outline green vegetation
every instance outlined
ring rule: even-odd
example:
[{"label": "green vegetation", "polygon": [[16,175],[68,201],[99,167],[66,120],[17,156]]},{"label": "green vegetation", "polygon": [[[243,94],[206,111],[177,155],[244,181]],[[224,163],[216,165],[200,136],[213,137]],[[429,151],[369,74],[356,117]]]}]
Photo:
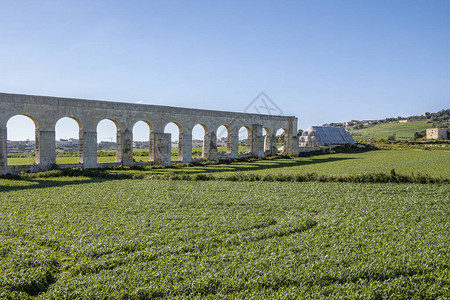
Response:
[{"label": "green vegetation", "polygon": [[[412,116],[406,117],[387,118],[379,120],[353,120],[343,123],[334,123],[324,124],[324,126],[344,126],[351,130],[358,130],[367,127],[377,126],[387,124],[396,124],[401,120],[405,121],[412,122],[420,121],[429,123],[427,128],[450,128],[450,109],[444,109],[435,113],[431,113],[427,112],[421,115]],[[420,133],[422,131],[416,131]],[[423,130],[421,134],[424,134]]]},{"label": "green vegetation", "polygon": [[215,164],[209,164],[185,167],[186,164],[174,165],[174,168],[159,168],[141,171],[137,170],[124,171],[120,170],[112,172],[125,172],[153,174],[177,173],[194,174],[201,174],[205,173],[214,174],[225,176],[234,174],[237,172],[246,174],[271,175],[292,175],[314,173],[321,175],[351,175],[367,173],[382,173],[389,174],[393,168],[400,174],[420,173],[432,176],[441,176],[450,177],[450,151],[401,150],[377,150],[375,151],[348,153],[338,153],[312,156],[308,157],[282,158],[259,160],[250,159],[249,161]]},{"label": "green vegetation", "polygon": [[[407,150],[380,150],[364,152],[324,154],[307,157],[285,158],[258,160],[253,160],[241,162],[201,165],[199,166],[144,170],[144,171],[135,170],[129,171],[137,173],[142,172],[156,174],[161,174],[169,172],[193,174],[202,173],[216,173],[225,175],[232,174],[236,172],[247,173],[252,173],[262,175],[268,174],[277,175],[281,174],[286,175],[291,175],[312,173],[316,173],[320,175],[351,175],[367,173],[389,173],[391,169],[394,169],[400,174],[420,173],[432,176],[450,176],[450,151],[446,150],[436,151],[413,149]],[[72,163],[77,162],[77,157],[57,157],[57,163]],[[114,156],[99,157],[101,162],[114,162]],[[10,158],[8,163],[21,161],[24,158]],[[135,160],[142,159],[142,156],[135,156]]]},{"label": "green vegetation", "polygon": [[165,167],[152,165],[153,166],[135,167],[114,167],[107,169],[93,169],[71,168],[57,169],[49,171],[36,173],[29,173],[23,172],[20,174],[0,176],[4,179],[31,180],[46,178],[71,177],[85,177],[107,179],[144,179],[167,180],[208,181],[243,181],[247,182],[260,181],[273,182],[277,181],[282,182],[308,182],[312,181],[323,182],[341,182],[364,183],[409,183],[432,184],[450,184],[450,177],[425,175],[420,173],[407,175],[403,174],[397,174],[394,168],[389,174],[383,173],[369,173],[350,175],[321,175],[314,173],[283,175],[285,174],[267,174],[263,175],[251,173],[245,173],[237,172],[233,174],[219,174],[203,173],[191,174],[185,173],[167,172],[163,174],[153,174],[126,172],[111,172],[108,170],[149,170],[162,169]]},{"label": "green vegetation", "polygon": [[[401,149],[393,150],[360,151],[314,155],[307,157],[272,157],[262,160],[252,159],[217,164],[207,161],[190,164],[179,163],[170,168],[158,166],[96,170],[67,169],[0,179],[0,299],[41,298],[45,299],[78,298],[102,299],[195,298],[257,298],[290,299],[296,298],[443,299],[450,297],[449,245],[450,207],[450,150],[431,151],[420,148]],[[415,182],[426,184],[366,183],[360,182]],[[102,154],[101,159],[114,160],[114,152]],[[76,156],[57,156],[58,161],[77,159]],[[149,155],[143,151],[135,153],[135,159]]]},{"label": "green vegetation", "polygon": [[[21,154],[8,154],[8,164],[15,165],[24,165],[33,164],[35,161],[34,153],[25,153]],[[59,164],[79,163],[78,152],[69,152],[67,153],[56,153],[56,162]],[[100,163],[115,162],[116,150],[102,150],[98,152],[98,157],[97,161]],[[135,161],[149,161],[149,150],[143,149],[134,150],[134,157]],[[197,158],[197,159],[202,157],[202,146],[193,147],[193,158]],[[178,148],[172,148],[172,160],[174,161],[178,160]],[[239,146],[239,152],[244,154],[247,150],[247,146]],[[218,152],[225,153],[227,149],[223,146],[218,146]]]},{"label": "green vegetation", "polygon": [[448,196],[450,191],[448,185],[416,185],[321,183],[235,182],[203,182],[135,180],[103,181],[82,177],[21,181],[1,180],[0,208],[0,273],[9,275],[0,277],[0,294],[2,298],[37,296],[50,299],[71,298],[134,298],[167,297],[292,298],[298,296],[341,298],[443,298],[449,295],[449,205]]},{"label": "green vegetation", "polygon": [[361,129],[350,130],[350,132],[356,140],[367,139],[387,139],[390,135],[396,134],[396,139],[404,139],[406,140],[413,139],[416,132],[420,132],[433,127],[431,124],[426,121],[412,121],[405,123],[401,123],[395,122],[376,125],[367,128]]}]

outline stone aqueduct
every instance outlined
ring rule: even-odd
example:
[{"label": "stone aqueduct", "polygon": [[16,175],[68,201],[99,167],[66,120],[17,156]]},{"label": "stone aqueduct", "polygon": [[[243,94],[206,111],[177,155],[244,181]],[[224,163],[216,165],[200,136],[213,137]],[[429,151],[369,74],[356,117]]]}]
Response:
[{"label": "stone aqueduct", "polygon": [[[246,127],[248,131],[248,155],[255,157],[261,157],[277,154],[276,132],[281,128],[285,130],[285,152],[291,154],[297,154],[298,150],[297,123],[297,118],[293,116],[279,116],[207,110],[150,105],[76,99],[42,96],[0,93],[0,174],[12,173],[22,171],[33,171],[48,170],[56,163],[55,156],[55,126],[58,120],[64,117],[73,118],[79,125],[79,163],[62,165],[59,167],[75,167],[94,168],[106,165],[97,162],[97,125],[101,120],[108,119],[116,123],[117,133],[117,143],[116,162],[112,164],[130,166],[137,164],[133,159],[133,127],[136,122],[143,121],[149,125],[150,131],[150,148],[149,163],[171,165],[171,134],[164,132],[165,125],[172,122],[179,126],[179,160],[185,162],[192,162],[192,128],[199,123],[205,130],[202,155],[204,159],[213,160],[218,160],[216,130],[223,125],[228,129],[227,150],[226,158],[238,158],[239,136],[240,127]],[[7,121],[15,115],[24,115],[32,119],[35,124],[35,164],[23,166],[7,165]]]}]

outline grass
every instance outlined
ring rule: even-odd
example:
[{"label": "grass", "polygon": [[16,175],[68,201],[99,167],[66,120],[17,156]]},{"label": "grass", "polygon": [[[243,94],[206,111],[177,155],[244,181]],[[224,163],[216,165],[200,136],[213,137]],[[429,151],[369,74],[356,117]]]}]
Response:
[{"label": "grass", "polygon": [[376,125],[368,128],[355,130],[351,130],[350,132],[356,140],[365,139],[387,139],[391,135],[396,134],[396,139],[403,139],[408,140],[414,138],[414,133],[426,130],[428,128],[432,128],[432,124],[428,123],[425,121],[412,121],[405,123],[397,123],[399,122]]},{"label": "grass", "polygon": [[108,180],[91,177],[49,177],[43,177],[23,176],[23,180],[0,179],[0,298],[11,299],[40,297],[45,299],[100,298],[123,299],[173,298],[178,299],[207,298],[228,299],[251,298],[291,299],[295,298],[444,299],[450,297],[449,251],[450,189],[449,184],[390,184],[251,181],[255,176],[292,177],[311,173],[332,176],[351,174],[390,173],[393,168],[399,174],[423,173],[432,176],[450,177],[450,152],[409,149],[330,154],[293,158],[281,158],[186,167],[182,164],[169,168],[150,168],[142,170],[105,170],[102,178],[159,175],[187,174],[193,179],[211,176],[233,179],[237,181],[131,180]]},{"label": "grass", "polygon": [[73,298],[148,298],[156,297],[185,298],[263,298],[290,299],[300,296],[306,298],[385,298],[396,299],[449,297],[449,265],[449,186],[444,185],[245,182],[204,182],[129,180],[105,181],[81,177],[22,181],[0,180],[0,275],[0,294],[2,298],[23,298],[34,295],[50,299]]},{"label": "grass", "polygon": [[[374,151],[355,153],[339,153],[313,156],[309,157],[299,157],[290,159],[260,160],[249,162],[237,162],[229,164],[220,164],[201,166],[179,168],[157,169],[153,169],[149,171],[128,171],[137,173],[142,172],[156,174],[161,174],[169,172],[195,174],[198,173],[219,173],[225,175],[231,174],[236,172],[251,173],[262,175],[270,174],[274,175],[283,174],[290,175],[312,173],[328,175],[337,175],[371,173],[389,173],[391,169],[394,169],[400,174],[420,173],[432,176],[441,176],[450,177],[450,151],[446,150],[435,151],[425,150],[378,150]],[[62,163],[77,162],[77,157],[57,157],[57,162]],[[107,157],[100,157],[100,162],[111,162],[115,160],[113,156]],[[23,158],[9,158],[9,164],[13,161],[17,162],[25,159]],[[115,171],[118,172],[127,172],[125,171]]]},{"label": "grass", "polygon": [[355,153],[340,153],[320,155],[308,157],[300,157],[288,159],[260,160],[245,162],[238,162],[223,164],[203,165],[188,167],[181,167],[145,170],[144,171],[134,170],[125,171],[119,170],[113,172],[127,172],[153,174],[177,173],[196,174],[201,174],[206,173],[227,176],[237,172],[245,174],[272,175],[291,175],[313,173],[321,175],[351,175],[367,173],[384,173],[389,174],[392,169],[395,169],[397,173],[402,174],[420,173],[432,176],[439,176],[450,177],[450,151],[401,150],[378,150],[374,151]]},{"label": "grass", "polygon": [[[31,153],[26,157],[18,157],[8,158],[8,164],[15,165],[25,165],[34,164],[35,158]],[[115,162],[115,151],[111,150],[106,151],[99,151],[99,155],[97,159],[98,163]],[[63,156],[57,154],[56,159],[56,164],[63,164],[78,163],[79,159],[77,155],[71,156]],[[134,157],[135,161],[149,161],[149,150],[139,149],[134,151]],[[193,154],[192,158],[202,158],[202,146],[198,146],[192,148]],[[178,148],[172,148],[171,151],[173,161],[178,161]],[[239,152],[244,154],[247,150],[247,146],[239,146]],[[226,153],[227,149],[223,146],[218,146],[218,152]]]}]

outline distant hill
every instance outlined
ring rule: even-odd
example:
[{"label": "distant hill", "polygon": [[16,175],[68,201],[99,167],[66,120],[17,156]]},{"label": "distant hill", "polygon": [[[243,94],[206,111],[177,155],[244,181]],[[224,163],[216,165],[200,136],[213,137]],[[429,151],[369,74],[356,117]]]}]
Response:
[{"label": "distant hill", "polygon": [[413,139],[416,132],[424,136],[426,129],[432,127],[430,123],[425,120],[420,121],[409,121],[406,123],[401,123],[397,122],[387,123],[377,125],[361,129],[354,129],[349,131],[356,140],[363,139],[386,139],[390,136],[394,134],[396,135],[396,139],[405,140]]},{"label": "distant hill", "polygon": [[450,128],[450,109],[446,109],[435,113],[431,113],[427,112],[418,116],[388,118],[381,120],[353,120],[346,122],[325,124],[322,126],[344,126],[353,135],[356,140],[367,139],[386,139],[395,133],[397,139],[411,139],[425,136],[425,130],[428,128],[434,128],[438,127],[445,128]]}]

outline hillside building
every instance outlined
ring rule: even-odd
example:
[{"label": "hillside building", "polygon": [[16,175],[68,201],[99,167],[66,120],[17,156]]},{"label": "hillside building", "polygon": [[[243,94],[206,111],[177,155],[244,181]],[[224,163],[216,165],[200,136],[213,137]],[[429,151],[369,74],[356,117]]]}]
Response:
[{"label": "hillside building", "polygon": [[429,139],[448,139],[448,134],[449,128],[432,128],[430,129],[426,129],[426,138]]}]

